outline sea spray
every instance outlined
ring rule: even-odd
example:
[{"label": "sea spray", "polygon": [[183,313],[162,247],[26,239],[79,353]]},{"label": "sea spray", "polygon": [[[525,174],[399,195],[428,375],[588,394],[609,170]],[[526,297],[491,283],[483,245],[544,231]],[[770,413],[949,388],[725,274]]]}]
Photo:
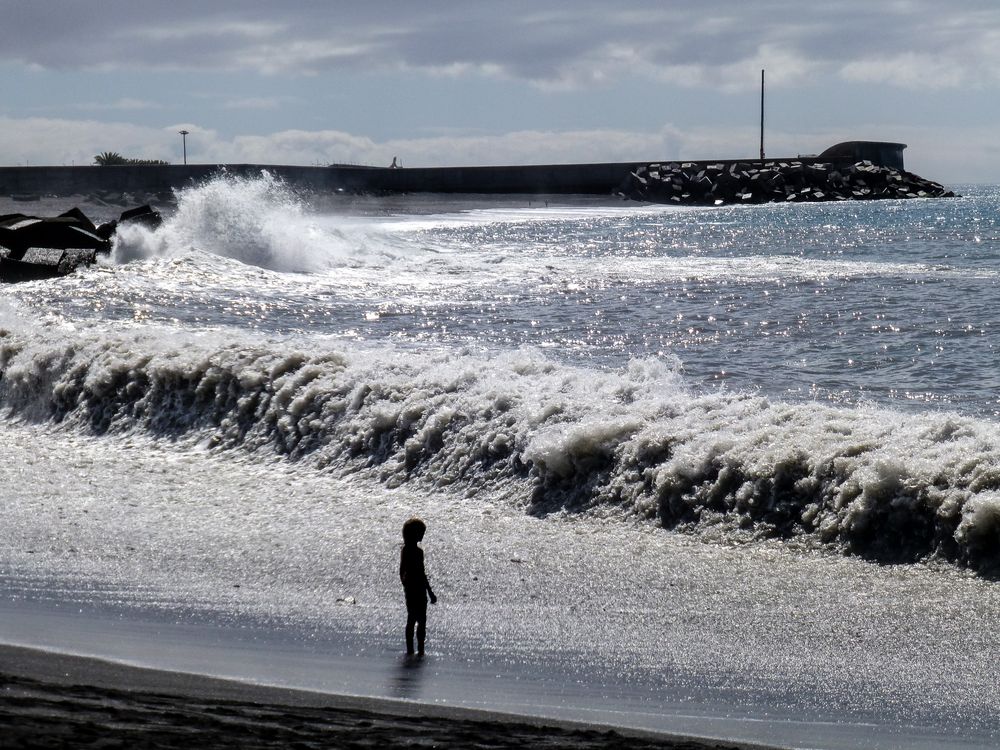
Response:
[{"label": "sea spray", "polygon": [[908,414],[873,407],[835,408],[730,392],[696,393],[686,387],[673,362],[656,359],[635,360],[621,369],[597,370],[565,365],[528,348],[491,355],[464,351],[417,352],[403,347],[299,346],[278,339],[227,343],[223,334],[202,335],[154,330],[98,335],[30,325],[5,317],[0,338],[0,401],[7,418],[59,424],[64,429],[111,436],[140,432],[159,438],[300,461],[333,471],[362,471],[394,487],[412,483],[451,488],[470,497],[487,492],[531,513],[577,512],[654,521],[668,527],[727,539],[786,538],[892,561],[910,561],[936,556],[988,571],[999,563],[1000,430],[994,423],[956,415]]},{"label": "sea spray", "polygon": [[312,273],[351,263],[353,258],[367,254],[373,229],[364,222],[353,231],[349,221],[331,222],[310,213],[303,198],[282,180],[265,172],[260,176],[249,178],[222,173],[204,183],[177,191],[177,207],[160,228],[152,230],[139,226],[124,226],[119,232],[114,246],[113,261],[119,264],[155,257],[174,257],[192,252],[200,252],[279,272]]}]

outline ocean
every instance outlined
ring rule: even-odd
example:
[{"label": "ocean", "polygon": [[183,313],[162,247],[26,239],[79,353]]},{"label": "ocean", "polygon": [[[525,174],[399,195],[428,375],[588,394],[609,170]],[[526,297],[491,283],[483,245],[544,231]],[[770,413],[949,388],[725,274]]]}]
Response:
[{"label": "ocean", "polygon": [[[0,306],[0,395],[3,501],[0,511],[0,580],[15,600],[54,601],[264,629],[288,639],[327,644],[346,634],[379,655],[402,647],[397,561],[400,525],[414,513],[427,520],[426,564],[442,604],[430,611],[430,654],[441,663],[465,659],[630,696],[633,713],[709,714],[742,723],[719,732],[777,742],[826,726],[830,746],[881,746],[989,746],[998,734],[995,624],[1000,604],[1000,379],[995,352],[1000,343],[1000,187],[960,186],[957,199],[677,208],[579,197],[359,197],[302,193],[274,179],[220,178],[179,191],[160,228],[124,227],[110,259],[68,277],[6,286]],[[94,219],[112,219],[121,208],[77,202]],[[28,212],[59,213],[74,202],[47,198]],[[745,729],[763,717],[776,723],[765,736]],[[438,699],[430,685],[410,698]]]}]

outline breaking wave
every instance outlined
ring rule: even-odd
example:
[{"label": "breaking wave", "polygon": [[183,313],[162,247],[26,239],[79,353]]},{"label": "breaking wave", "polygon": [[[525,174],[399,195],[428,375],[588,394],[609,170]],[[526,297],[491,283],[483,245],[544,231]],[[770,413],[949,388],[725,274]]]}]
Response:
[{"label": "breaking wave", "polygon": [[395,487],[414,482],[452,488],[471,497],[483,492],[534,513],[568,512],[641,519],[719,539],[783,538],[894,562],[941,558],[990,572],[1000,564],[1000,432],[994,423],[948,414],[904,414],[877,408],[850,409],[778,402],[760,396],[725,392],[694,393],[685,386],[675,363],[655,359],[637,360],[614,372],[566,366],[529,349],[491,355],[457,351],[422,353],[397,348],[353,349],[257,340],[234,343],[207,335],[163,333],[76,334],[8,318],[0,324],[0,405],[7,419],[49,422],[94,434],[144,433],[158,439],[193,441],[212,450],[233,450],[303,462],[328,470],[365,472]]},{"label": "breaking wave", "polygon": [[177,208],[156,231],[137,225],[125,225],[118,230],[112,260],[117,263],[162,257],[174,257],[193,252],[202,252],[278,272],[316,273],[347,264],[375,262],[393,251],[388,236],[384,237],[371,223],[342,221],[310,214],[298,194],[283,181],[265,172],[253,178],[222,174],[204,183],[177,192]]}]

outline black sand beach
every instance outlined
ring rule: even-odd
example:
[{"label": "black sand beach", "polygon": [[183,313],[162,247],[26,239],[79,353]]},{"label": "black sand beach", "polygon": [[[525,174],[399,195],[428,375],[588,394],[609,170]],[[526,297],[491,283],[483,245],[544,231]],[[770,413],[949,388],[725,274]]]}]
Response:
[{"label": "black sand beach", "polygon": [[668,748],[676,750],[749,750],[757,746],[632,731],[579,723],[536,720],[526,717],[397,701],[366,699],[261,686],[180,673],[139,668],[88,658],[10,646],[0,646],[0,747],[7,748],[180,748],[203,747],[277,748],[381,748],[392,747],[476,748]]}]

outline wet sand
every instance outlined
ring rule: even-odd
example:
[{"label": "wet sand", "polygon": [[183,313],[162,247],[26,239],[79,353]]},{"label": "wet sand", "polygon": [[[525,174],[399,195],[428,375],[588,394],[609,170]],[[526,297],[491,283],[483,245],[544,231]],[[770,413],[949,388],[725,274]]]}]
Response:
[{"label": "wet sand", "polygon": [[414,746],[444,748],[667,748],[677,750],[748,750],[762,746],[711,741],[645,732],[400,701],[360,698],[293,690],[216,679],[197,675],[140,668],[101,660],[13,646],[0,646],[0,723],[4,748],[117,747],[146,748],[236,747],[245,748],[377,748]]}]

